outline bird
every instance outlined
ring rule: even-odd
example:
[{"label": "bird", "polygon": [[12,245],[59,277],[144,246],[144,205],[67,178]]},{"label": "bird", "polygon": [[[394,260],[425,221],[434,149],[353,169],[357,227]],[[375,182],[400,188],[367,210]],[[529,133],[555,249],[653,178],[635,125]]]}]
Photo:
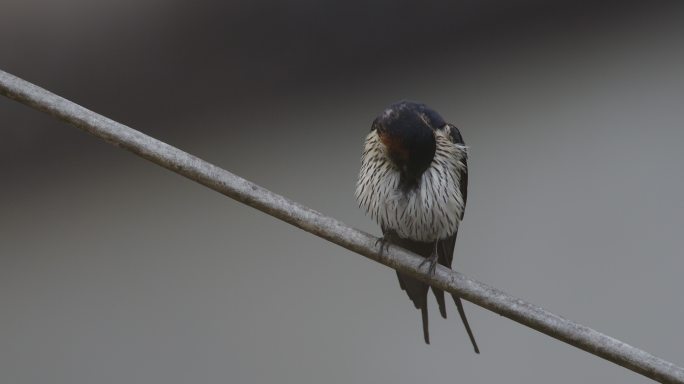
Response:
[{"label": "bird", "polygon": [[[455,243],[460,223],[462,222],[467,198],[468,170],[468,149],[458,128],[454,125],[446,122],[436,111],[421,103],[404,100],[390,105],[372,122],[371,129],[365,140],[355,195],[358,204],[382,229],[380,252],[390,244],[402,247],[425,258],[422,264],[428,264],[430,273],[434,274],[437,264],[451,268]],[[442,317],[447,318],[444,291],[396,271],[400,286],[421,313],[424,342],[430,344],[428,320],[428,293],[431,288],[436,300]],[[479,354],[479,349],[467,319],[460,296],[451,294],[475,352]]]}]

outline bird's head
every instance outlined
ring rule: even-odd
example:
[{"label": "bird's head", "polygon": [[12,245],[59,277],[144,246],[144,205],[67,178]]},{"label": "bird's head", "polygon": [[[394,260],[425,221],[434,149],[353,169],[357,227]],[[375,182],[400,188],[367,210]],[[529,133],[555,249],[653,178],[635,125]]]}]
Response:
[{"label": "bird's head", "polygon": [[373,121],[371,130],[375,130],[381,142],[386,148],[386,152],[391,160],[401,173],[403,183],[407,186],[415,185],[424,171],[431,165],[436,149],[436,143],[434,130],[440,128],[447,123],[433,110],[419,103],[403,101],[391,105]]}]

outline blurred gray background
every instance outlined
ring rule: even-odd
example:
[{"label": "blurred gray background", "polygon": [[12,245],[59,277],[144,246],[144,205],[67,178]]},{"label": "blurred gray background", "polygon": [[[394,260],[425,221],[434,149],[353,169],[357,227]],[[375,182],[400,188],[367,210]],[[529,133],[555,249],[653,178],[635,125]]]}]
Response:
[{"label": "blurred gray background", "polygon": [[[380,230],[357,208],[353,196],[362,144],[372,120],[387,104],[403,98],[424,101],[461,129],[471,151],[469,204],[456,248],[455,267],[468,275],[676,363],[684,364],[683,246],[684,180],[684,5],[676,2],[478,1],[437,2],[289,2],[4,0],[0,17],[0,67],[96,111],[181,148],[306,205],[377,235]],[[443,321],[431,301],[433,345],[423,345],[419,314],[399,287],[393,271],[244,206],[12,101],[0,98],[0,383],[575,383],[579,382],[642,383],[644,378],[473,305],[465,304],[483,354],[475,356],[453,308]]]}]

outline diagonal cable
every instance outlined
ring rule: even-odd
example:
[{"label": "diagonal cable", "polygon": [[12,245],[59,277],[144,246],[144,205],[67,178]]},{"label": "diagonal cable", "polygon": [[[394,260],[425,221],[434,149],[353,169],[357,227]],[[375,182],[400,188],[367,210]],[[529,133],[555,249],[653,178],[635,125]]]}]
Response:
[{"label": "diagonal cable", "polygon": [[338,245],[446,291],[453,293],[475,304],[562,341],[657,381],[684,384],[684,369],[669,362],[590,328],[569,320],[442,266],[438,266],[435,275],[430,275],[419,267],[423,258],[394,245],[381,254],[377,238],[270,191],[181,150],[87,109],[35,85],[0,70],[0,94],[65,121],[91,134],[227,196]]}]

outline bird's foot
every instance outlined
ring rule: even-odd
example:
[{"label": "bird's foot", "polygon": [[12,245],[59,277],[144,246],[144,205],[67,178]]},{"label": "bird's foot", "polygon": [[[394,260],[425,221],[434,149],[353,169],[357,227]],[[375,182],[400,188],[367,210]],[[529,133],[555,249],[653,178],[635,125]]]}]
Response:
[{"label": "bird's foot", "polygon": [[388,250],[391,243],[390,242],[387,238],[383,236],[382,238],[377,239],[375,245],[380,247],[379,254],[381,256],[383,256]]},{"label": "bird's foot", "polygon": [[419,266],[421,269],[425,264],[429,264],[428,269],[428,271],[430,275],[434,275],[436,271],[436,267],[438,263],[438,254],[435,250],[429,257],[424,259]]}]

